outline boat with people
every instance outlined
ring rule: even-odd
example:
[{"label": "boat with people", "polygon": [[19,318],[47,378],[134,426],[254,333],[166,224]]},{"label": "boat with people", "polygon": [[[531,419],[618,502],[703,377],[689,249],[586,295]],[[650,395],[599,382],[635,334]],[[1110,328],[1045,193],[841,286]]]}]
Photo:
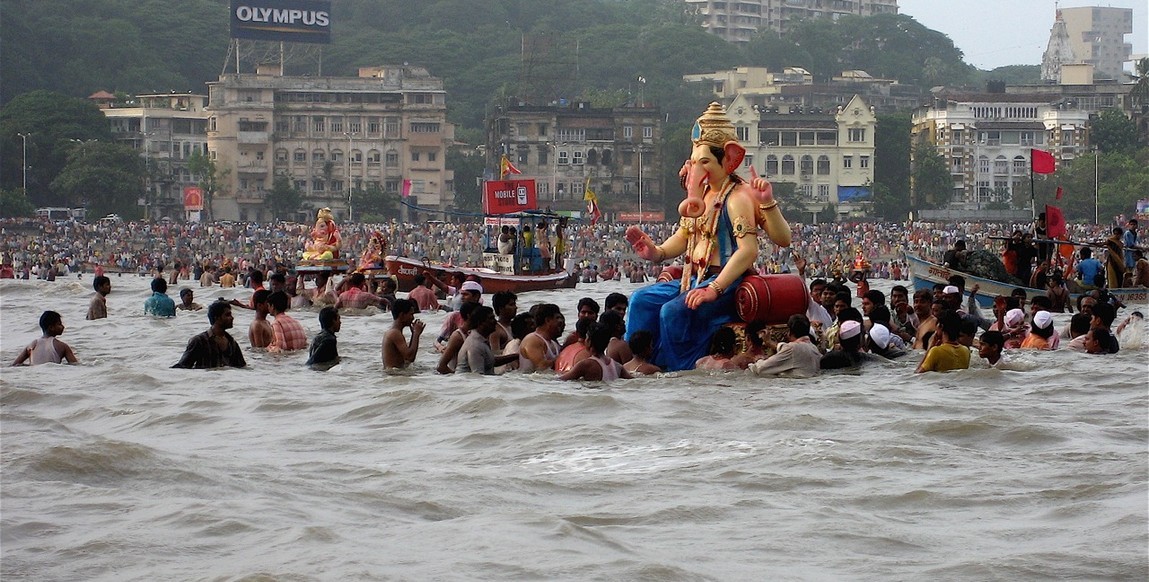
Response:
[{"label": "boat with people", "polygon": [[[1000,295],[1008,297],[1015,289],[1023,289],[1028,297],[1045,294],[1046,290],[1008,283],[958,270],[911,255],[906,253],[905,258],[908,264],[912,283],[916,290],[924,289],[931,290],[935,284],[948,285],[949,278],[955,275],[961,275],[965,280],[966,295],[975,284],[980,287],[976,299],[981,307],[991,307],[995,296]],[[1149,303],[1149,288],[1141,287],[1127,287],[1125,288],[1108,288],[1108,293],[1126,305]],[[1075,305],[1079,296],[1088,293],[1070,293],[1071,300]]]},{"label": "boat with people", "polygon": [[464,274],[464,278],[477,277],[481,282],[485,294],[508,291],[518,294],[524,292],[574,288],[578,280],[577,274],[563,270],[555,272],[527,273],[506,272],[485,267],[466,267],[420,260],[402,256],[388,255],[384,260],[387,274],[396,278],[399,291],[408,292],[415,288],[415,277],[429,271],[437,277],[456,272]]}]

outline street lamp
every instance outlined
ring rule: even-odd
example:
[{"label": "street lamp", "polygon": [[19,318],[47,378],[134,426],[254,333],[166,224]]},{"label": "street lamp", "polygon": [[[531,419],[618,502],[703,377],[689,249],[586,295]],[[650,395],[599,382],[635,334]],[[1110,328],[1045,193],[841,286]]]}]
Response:
[{"label": "street lamp", "polygon": [[639,226],[643,224],[643,148],[639,146],[638,153],[638,200]]},{"label": "street lamp", "polygon": [[1099,224],[1099,157],[1100,151],[1095,145],[1094,150],[1094,171],[1095,184],[1094,193],[1094,225]]},{"label": "street lamp", "polygon": [[140,135],[142,136],[144,142],[145,156],[145,170],[146,186],[144,198],[145,219],[150,218],[150,211],[149,204],[152,192],[152,178],[150,170],[150,138],[156,134],[156,132],[141,131]]},{"label": "street lamp", "polygon": [[24,195],[27,196],[27,168],[28,170],[26,147],[27,138],[32,134],[29,132],[22,132],[17,135],[22,138],[22,168],[23,176],[22,180]]},{"label": "street lamp", "polygon": [[352,186],[351,167],[352,155],[352,139],[355,134],[350,132],[344,132],[343,136],[346,136],[348,140],[347,161],[347,177],[346,175],[348,189],[347,193],[348,205],[348,221],[353,223],[352,198],[353,193]]}]

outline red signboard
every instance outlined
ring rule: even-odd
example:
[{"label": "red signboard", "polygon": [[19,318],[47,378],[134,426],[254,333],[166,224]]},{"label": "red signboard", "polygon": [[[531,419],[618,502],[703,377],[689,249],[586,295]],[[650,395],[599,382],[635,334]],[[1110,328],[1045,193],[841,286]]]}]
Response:
[{"label": "red signboard", "polygon": [[188,211],[199,211],[203,210],[203,194],[201,188],[194,186],[188,186],[183,189],[184,209]]},{"label": "red signboard", "polygon": [[484,183],[483,210],[485,214],[506,214],[537,209],[537,198],[535,182],[532,178],[525,180],[514,180],[488,181]]}]

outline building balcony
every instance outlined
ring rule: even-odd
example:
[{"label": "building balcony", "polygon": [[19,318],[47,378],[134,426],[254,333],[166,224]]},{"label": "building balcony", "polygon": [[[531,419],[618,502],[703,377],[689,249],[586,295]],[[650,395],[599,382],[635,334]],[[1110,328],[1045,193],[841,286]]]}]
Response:
[{"label": "building balcony", "polygon": [[242,144],[265,144],[269,142],[270,136],[270,132],[264,131],[241,131],[237,133],[237,143]]},{"label": "building balcony", "polygon": [[261,190],[237,190],[235,197],[238,203],[245,204],[258,204],[264,202],[266,196],[266,192]]},{"label": "building balcony", "polygon": [[250,174],[267,175],[268,169],[265,161],[253,161],[251,162],[237,164],[237,172],[241,174]]}]

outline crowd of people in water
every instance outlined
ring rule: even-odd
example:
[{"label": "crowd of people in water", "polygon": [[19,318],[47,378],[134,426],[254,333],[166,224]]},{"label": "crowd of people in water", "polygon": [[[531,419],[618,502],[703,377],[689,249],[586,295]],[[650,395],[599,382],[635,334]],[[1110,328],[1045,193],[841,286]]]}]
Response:
[{"label": "crowd of people in water", "polygon": [[[49,278],[92,270],[94,292],[86,318],[105,319],[113,271],[151,275],[152,294],[143,304],[144,314],[175,318],[177,311],[203,311],[190,285],[180,290],[178,303],[167,295],[168,285],[196,281],[200,287],[247,287],[253,291],[248,301],[213,301],[206,308],[210,329],[192,338],[175,368],[246,367],[243,350],[231,334],[234,307],[254,312],[247,335],[250,348],[275,353],[308,352],[307,365],[322,370],[340,363],[337,339],[343,315],[371,308],[390,312],[393,322],[382,339],[381,358],[387,369],[406,368],[419,357],[424,325],[418,314],[442,309],[449,313],[434,342],[438,374],[554,371],[564,379],[608,380],[661,372],[651,356],[655,348],[649,330],[627,330],[628,297],[618,293],[607,294],[602,307],[592,296],[581,299],[571,331],[558,305],[543,302],[520,312],[514,292],[494,293],[486,306],[480,277],[430,268],[416,278],[416,288],[401,298],[394,278],[368,278],[358,271],[337,279],[321,271],[311,286],[291,270],[290,260],[309,233],[296,225],[135,223],[125,224],[42,223],[30,229],[28,223],[4,222],[4,277],[32,278]],[[989,366],[1004,366],[1011,350],[1064,348],[1090,354],[1116,354],[1122,330],[1144,318],[1135,310],[1114,328],[1118,310],[1124,307],[1106,288],[1149,284],[1149,267],[1137,243],[1137,221],[1132,219],[1099,244],[1106,250],[1104,266],[1084,246],[1070,272],[1030,234],[1006,225],[914,223],[908,226],[882,223],[795,225],[791,249],[762,249],[760,271],[810,276],[808,310],[773,328],[759,322],[722,326],[711,339],[708,354],[694,363],[697,369],[748,370],[760,376],[811,377],[826,369],[859,368],[868,361],[891,361],[921,351],[918,373],[969,368],[972,348]],[[907,274],[897,254],[919,254],[951,267],[966,258],[966,238],[1002,239],[1006,271],[1045,293],[1031,297],[1020,287],[1008,297],[995,297],[989,314],[977,307],[978,285],[967,288],[963,276],[911,294],[906,286],[894,284],[889,296],[846,274],[858,270],[863,252],[893,260],[865,262],[870,278],[902,279]],[[461,249],[483,249],[493,241],[478,228],[440,223],[423,225],[352,225],[344,230],[343,242],[351,248],[380,233],[392,248],[468,263]],[[626,279],[645,283],[657,267],[630,255],[620,226],[575,226],[555,250],[600,261],[583,260],[583,282]],[[22,350],[13,365],[78,360],[59,336],[65,331],[61,315],[47,310],[39,320],[44,336]],[[317,310],[320,332],[311,337],[289,311]],[[532,236],[511,244],[549,245],[544,224]],[[1063,330],[1054,329],[1052,313],[1075,313]],[[654,237],[666,237],[674,225],[653,225]],[[1080,227],[1073,235],[1087,240],[1102,233]],[[1075,304],[1069,300],[1070,285],[1079,296]],[[507,229],[503,229],[499,247],[507,246]]]}]

